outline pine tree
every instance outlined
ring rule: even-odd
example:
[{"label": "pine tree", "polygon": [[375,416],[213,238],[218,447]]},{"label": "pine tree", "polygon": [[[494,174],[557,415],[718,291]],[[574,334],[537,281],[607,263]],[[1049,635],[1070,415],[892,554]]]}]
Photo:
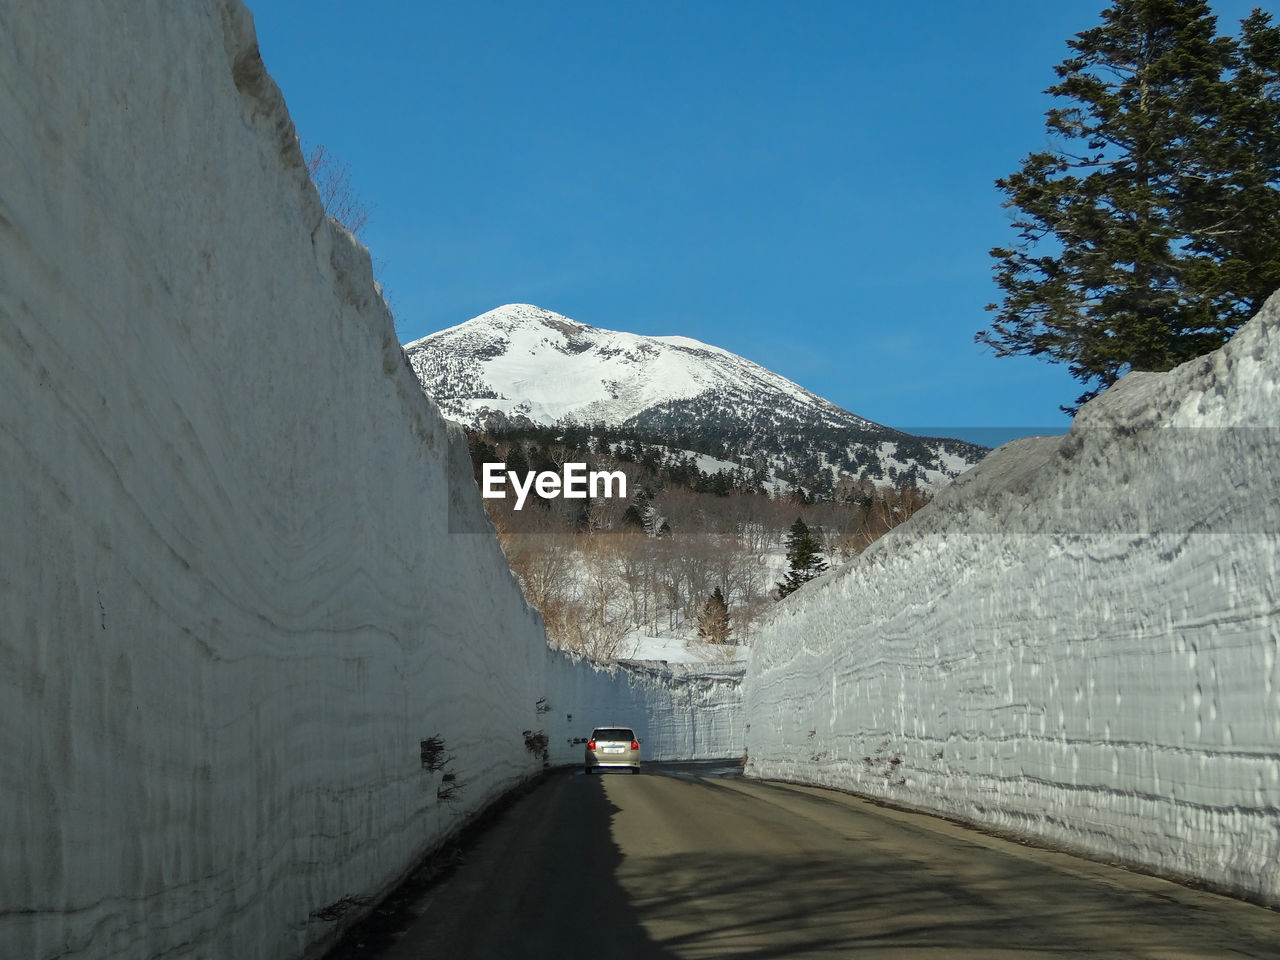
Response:
[{"label": "pine tree", "polygon": [[1100,24],[1068,41],[1075,54],[1055,68],[1059,81],[1046,92],[1070,102],[1047,112],[1047,128],[1057,145],[1027,157],[1019,171],[996,182],[1016,215],[1017,245],[992,250],[1003,299],[994,322],[975,337],[1002,356],[1027,354],[1067,363],[1072,375],[1090,387],[1076,402],[1086,402],[1129,370],[1163,370],[1218,347],[1280,281],[1275,240],[1280,227],[1280,180],[1275,129],[1280,93],[1276,80],[1276,31],[1260,12],[1246,21],[1241,44],[1219,36],[1206,0],[1115,0]]},{"label": "pine tree", "polygon": [[468,437],[468,449],[473,465],[473,471],[477,486],[483,482],[483,464],[499,462],[496,446],[486,435],[478,433],[470,433]]},{"label": "pine tree", "polygon": [[1243,21],[1232,59],[1231,94],[1217,118],[1221,135],[1214,164],[1200,163],[1193,172],[1188,207],[1190,249],[1205,256],[1210,269],[1195,278],[1196,285],[1204,289],[1218,311],[1234,327],[1248,320],[1280,285],[1280,31],[1268,15],[1257,9]]},{"label": "pine tree", "polygon": [[786,545],[786,553],[789,564],[789,569],[785,579],[776,584],[779,601],[829,568],[828,563],[822,558],[820,544],[800,517],[791,526]]},{"label": "pine tree", "polygon": [[633,503],[627,507],[621,517],[620,524],[623,528],[633,527],[643,531],[645,528],[644,518],[639,508]]},{"label": "pine tree", "polygon": [[507,470],[516,473],[522,480],[529,469],[529,462],[520,443],[512,443],[505,460]]},{"label": "pine tree", "polygon": [[724,644],[729,642],[732,629],[727,605],[721,589],[718,585],[706,602],[702,613],[699,619],[698,636],[710,643]]}]

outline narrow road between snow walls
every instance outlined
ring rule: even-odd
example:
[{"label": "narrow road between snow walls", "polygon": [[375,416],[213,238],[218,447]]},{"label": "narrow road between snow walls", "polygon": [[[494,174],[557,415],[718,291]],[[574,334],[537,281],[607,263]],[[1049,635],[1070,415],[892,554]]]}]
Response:
[{"label": "narrow road between snow walls", "polygon": [[[1280,914],[1242,901],[1280,904],[1280,500],[1280,296],[1219,351],[1164,374],[1131,374],[1084,408],[1066,438],[1031,438],[1003,447],[847,566],[776,603],[742,664],[598,664],[551,649],[484,512],[462,428],[444,420],[408,365],[366,249],[323,210],[282,94],[268,74],[242,0],[0,2],[0,729],[0,958],[313,960],[320,955],[408,957],[1133,957],[1280,957]],[[631,725],[649,763],[642,776],[582,776],[582,741],[596,723]],[[874,804],[877,798],[1238,894],[1234,901]],[[351,927],[429,856],[399,915],[373,908],[381,927]],[[735,758],[708,769],[679,761]]]},{"label": "narrow road between snow walls", "polygon": [[1046,849],[1024,846],[936,818],[880,806],[861,798],[823,789],[741,779],[734,764],[648,764],[639,778],[621,772],[588,777],[579,769],[554,771],[444,858],[448,863],[434,882],[419,880],[350,934],[325,960],[454,958],[608,958],[614,960],[681,958],[925,957],[939,960],[1078,956],[1144,958],[1274,958],[1280,941],[1280,915],[1270,910]]}]

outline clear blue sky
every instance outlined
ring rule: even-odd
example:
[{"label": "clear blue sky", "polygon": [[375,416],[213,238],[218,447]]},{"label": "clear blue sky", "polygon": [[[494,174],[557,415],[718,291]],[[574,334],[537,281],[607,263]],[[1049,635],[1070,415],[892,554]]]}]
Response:
[{"label": "clear blue sky", "polygon": [[[530,302],[602,328],[693,337],[751,358],[861,416],[906,428],[1027,427],[1066,429],[1059,407],[1081,392],[1061,367],[1025,358],[997,359],[973,343],[973,334],[990,321],[983,305],[998,298],[987,250],[1013,238],[994,180],[1046,145],[1044,93],[1072,35],[1097,23],[1105,0],[924,0],[900,3],[730,0],[619,2],[339,2],[335,0],[251,0],[263,55],[305,143],[322,143],[351,166],[353,186],[373,210],[364,234],[407,342],[509,302]],[[1234,33],[1254,2],[1215,2],[1221,31]]]}]

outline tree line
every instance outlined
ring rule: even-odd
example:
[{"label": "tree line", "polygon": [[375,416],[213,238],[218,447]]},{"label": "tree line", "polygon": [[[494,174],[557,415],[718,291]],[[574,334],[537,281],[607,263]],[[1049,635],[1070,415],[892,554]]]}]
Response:
[{"label": "tree line", "polygon": [[928,502],[920,491],[853,487],[844,499],[816,503],[742,490],[723,494],[673,482],[679,477],[644,459],[618,460],[591,442],[571,448],[539,432],[534,440],[475,433],[470,440],[473,464],[502,461],[510,467],[557,470],[565,461],[589,455],[592,469],[620,469],[629,475],[628,500],[536,500],[517,513],[508,499],[484,501],[511,566],[531,604],[542,612],[552,644],[602,660],[629,656],[628,636],[676,633],[729,647],[750,640],[758,620],[776,601],[825,570],[830,562],[849,559]]}]

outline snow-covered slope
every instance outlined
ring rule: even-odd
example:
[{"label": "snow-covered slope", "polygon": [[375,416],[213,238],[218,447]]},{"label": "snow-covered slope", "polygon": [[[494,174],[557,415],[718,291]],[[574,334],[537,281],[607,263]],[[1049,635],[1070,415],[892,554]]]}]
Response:
[{"label": "snow-covered slope", "polygon": [[709,392],[726,399],[735,398],[756,405],[768,403],[804,407],[828,425],[875,429],[879,426],[851,414],[761,366],[719,348],[682,336],[653,337],[595,328],[530,304],[510,304],[406,345],[404,352],[444,414],[467,423],[478,423],[491,411],[524,416],[543,425],[565,422],[621,424],[659,404],[695,398]]},{"label": "snow-covered slope", "polygon": [[1083,409],[1067,437],[1019,441],[1001,448],[843,570],[813,583],[782,602],[756,639],[744,687],[751,775],[832,785],[1070,846],[1159,872],[1189,877],[1257,899],[1280,904],[1280,486],[1280,300],[1279,295],[1222,350],[1165,374],[1132,374]]},{"label": "snow-covered slope", "polygon": [[250,16],[238,1],[46,0],[0,6],[0,717],[0,957],[17,958],[205,957],[262,960],[313,955],[414,861],[501,792],[543,769],[537,736],[546,736],[551,762],[581,762],[571,741],[604,717],[644,729],[649,756],[741,755],[737,684],[723,676],[597,669],[548,650],[539,616],[526,605],[481,509],[462,432],[445,424],[408,368],[371,275],[368,253],[323,216],[282,101],[258,57]]},{"label": "snow-covered slope", "polygon": [[406,345],[405,351],[425,390],[448,417],[470,426],[526,420],[542,424],[605,424],[634,430],[647,439],[684,438],[696,446],[710,445],[741,464],[754,464],[779,477],[798,471],[806,484],[821,470],[827,490],[840,476],[888,483],[896,474],[914,470],[923,485],[941,485],[980,458],[984,450],[967,443],[912,437],[857,416],[757,364],[722,349],[682,336],[653,337],[595,328],[533,305],[513,303]]}]

